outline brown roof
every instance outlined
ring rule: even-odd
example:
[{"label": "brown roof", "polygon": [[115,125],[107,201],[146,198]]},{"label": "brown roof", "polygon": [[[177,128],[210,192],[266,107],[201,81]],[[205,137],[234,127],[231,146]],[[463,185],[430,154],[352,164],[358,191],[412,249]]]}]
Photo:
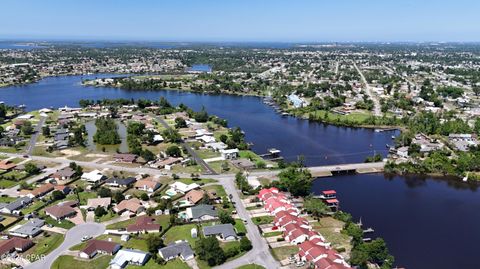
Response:
[{"label": "brown roof", "polygon": [[185,199],[190,202],[194,204],[198,203],[203,197],[205,193],[205,191],[201,190],[191,190],[185,195]]},{"label": "brown roof", "polygon": [[127,231],[130,232],[155,231],[159,231],[161,226],[160,224],[154,223],[155,221],[156,220],[148,216],[144,215],[145,216],[141,216],[136,219],[135,223],[127,226]]},{"label": "brown roof", "polygon": [[135,188],[144,188],[145,185],[147,188],[151,188],[154,189],[158,188],[159,184],[158,182],[151,180],[145,179],[141,179],[143,180],[138,180],[135,184]]},{"label": "brown roof", "polygon": [[71,203],[66,203],[68,204],[61,204],[52,206],[45,209],[45,212],[57,218],[62,218],[73,214],[77,212],[71,207]]},{"label": "brown roof", "polygon": [[116,207],[117,212],[122,212],[120,211],[128,210],[136,213],[142,206],[142,205],[139,199],[135,198],[131,198],[133,199],[125,200],[121,201]]},{"label": "brown roof", "polygon": [[0,242],[0,256],[2,256],[11,252],[15,250],[22,251],[22,252],[26,250],[33,245],[33,244],[32,240],[15,237],[14,237],[7,240]]},{"label": "brown roof", "polygon": [[137,156],[138,155],[126,153],[118,153],[113,156],[114,160],[115,159],[121,160],[125,162],[134,162],[136,160]]},{"label": "brown roof", "polygon": [[49,192],[53,190],[54,189],[54,185],[50,183],[49,183],[42,185],[36,188],[29,193],[36,197],[44,195]]},{"label": "brown roof", "polygon": [[120,246],[119,244],[112,242],[102,240],[98,240],[94,239],[88,242],[86,246],[82,251],[83,252],[90,256],[92,256],[95,252],[96,251],[101,251],[106,252],[110,254],[115,254],[113,253],[117,251]]},{"label": "brown roof", "polygon": [[1,162],[0,160],[0,169],[3,170],[9,170],[14,168],[15,166],[16,168],[16,164],[10,161],[6,160],[2,160]]}]

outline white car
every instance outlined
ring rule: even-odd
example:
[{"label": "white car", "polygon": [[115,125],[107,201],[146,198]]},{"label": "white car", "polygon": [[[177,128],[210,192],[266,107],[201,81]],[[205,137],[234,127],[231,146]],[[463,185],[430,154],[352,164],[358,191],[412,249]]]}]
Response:
[{"label": "white car", "polygon": [[92,239],[92,236],[85,236],[83,237],[82,237],[81,241],[84,242],[89,240]]},{"label": "white car", "polygon": [[296,265],[295,263],[296,267],[301,267],[305,265],[305,262],[301,261],[297,262]]}]

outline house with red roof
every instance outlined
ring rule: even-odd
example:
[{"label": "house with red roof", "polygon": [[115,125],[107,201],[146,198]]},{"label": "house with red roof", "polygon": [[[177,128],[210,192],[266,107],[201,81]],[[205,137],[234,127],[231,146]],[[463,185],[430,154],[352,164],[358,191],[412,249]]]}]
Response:
[{"label": "house with red roof", "polygon": [[160,232],[161,228],[160,224],[155,223],[155,219],[146,215],[144,215],[137,218],[134,224],[128,225],[126,230],[130,233],[156,233]]},{"label": "house with red roof", "polygon": [[16,237],[13,237],[9,239],[4,241],[0,241],[0,256],[2,259],[12,252],[16,251],[17,252],[24,252],[34,245],[33,240]]}]

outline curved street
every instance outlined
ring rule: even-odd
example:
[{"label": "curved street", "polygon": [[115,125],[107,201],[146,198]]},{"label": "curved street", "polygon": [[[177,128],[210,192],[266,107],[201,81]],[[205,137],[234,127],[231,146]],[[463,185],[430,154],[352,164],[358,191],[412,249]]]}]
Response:
[{"label": "curved street", "polygon": [[24,267],[27,269],[50,269],[54,261],[71,247],[81,243],[82,237],[86,236],[90,236],[95,237],[100,235],[104,233],[105,229],[105,225],[97,223],[86,223],[75,226],[66,233],[64,241],[59,247],[54,250],[49,254],[42,259],[39,260]]}]

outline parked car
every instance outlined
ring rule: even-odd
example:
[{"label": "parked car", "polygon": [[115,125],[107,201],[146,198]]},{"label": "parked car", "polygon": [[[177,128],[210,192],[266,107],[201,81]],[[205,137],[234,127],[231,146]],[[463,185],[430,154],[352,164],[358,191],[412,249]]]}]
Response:
[{"label": "parked car", "polygon": [[92,236],[85,236],[83,237],[82,237],[81,241],[84,242],[89,240],[92,239]]}]

